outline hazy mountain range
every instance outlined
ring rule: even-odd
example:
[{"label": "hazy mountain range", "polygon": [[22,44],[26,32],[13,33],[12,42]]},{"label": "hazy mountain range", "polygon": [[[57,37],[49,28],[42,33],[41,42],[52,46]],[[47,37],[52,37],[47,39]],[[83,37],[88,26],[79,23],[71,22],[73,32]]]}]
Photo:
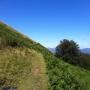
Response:
[{"label": "hazy mountain range", "polygon": [[85,53],[90,55],[90,48],[85,48],[81,49],[81,52]]},{"label": "hazy mountain range", "polygon": [[[85,53],[90,55],[90,48],[82,48],[84,49],[80,49],[82,53]],[[51,52],[55,53],[56,49],[54,48],[48,48]]]}]

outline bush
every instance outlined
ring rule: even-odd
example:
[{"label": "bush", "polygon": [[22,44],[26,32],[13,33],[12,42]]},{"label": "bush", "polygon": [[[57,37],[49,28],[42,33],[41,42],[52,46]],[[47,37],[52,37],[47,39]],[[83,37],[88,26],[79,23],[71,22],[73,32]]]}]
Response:
[{"label": "bush", "polygon": [[60,58],[61,56],[62,58],[62,59],[68,62],[73,64],[77,64],[78,62],[78,60],[77,60],[80,54],[79,47],[77,43],[76,43],[72,40],[70,41],[66,39],[64,39],[64,40],[60,42],[60,43],[56,48],[56,56]]},{"label": "bush", "polygon": [[79,45],[75,42],[72,40],[68,41],[70,40],[65,39],[64,40],[60,42],[60,43],[56,48],[56,56],[63,59],[65,61],[71,64],[76,65],[77,65],[86,69],[90,69],[90,56],[86,54],[81,53],[79,47]]}]

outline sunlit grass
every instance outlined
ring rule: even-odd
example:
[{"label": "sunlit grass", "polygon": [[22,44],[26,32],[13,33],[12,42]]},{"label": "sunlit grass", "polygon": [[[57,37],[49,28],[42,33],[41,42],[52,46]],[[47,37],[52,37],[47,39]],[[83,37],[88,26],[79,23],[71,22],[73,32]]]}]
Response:
[{"label": "sunlit grass", "polygon": [[9,86],[14,87],[14,86],[18,88],[18,90],[47,90],[48,86],[48,78],[46,74],[46,69],[45,65],[44,60],[41,54],[39,54],[33,50],[25,48],[24,49],[22,48],[11,48],[7,49],[3,50],[5,51],[0,51],[0,80],[2,80],[2,83],[0,84],[1,88],[7,86]]}]

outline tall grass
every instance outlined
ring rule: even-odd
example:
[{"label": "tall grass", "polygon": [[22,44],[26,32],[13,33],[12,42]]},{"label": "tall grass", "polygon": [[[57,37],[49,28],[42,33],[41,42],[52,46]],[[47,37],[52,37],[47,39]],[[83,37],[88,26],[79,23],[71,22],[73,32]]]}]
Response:
[{"label": "tall grass", "polygon": [[17,87],[18,89],[19,90],[48,90],[48,78],[46,74],[46,67],[44,61],[44,60],[41,54],[38,53],[33,50],[25,48],[7,48],[9,49],[1,50],[0,53],[0,89],[7,86],[13,87]]}]

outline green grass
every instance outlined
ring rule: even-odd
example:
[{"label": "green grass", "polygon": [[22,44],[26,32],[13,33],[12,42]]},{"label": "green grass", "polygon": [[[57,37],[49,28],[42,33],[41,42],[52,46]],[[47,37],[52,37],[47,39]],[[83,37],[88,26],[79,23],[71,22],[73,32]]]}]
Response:
[{"label": "green grass", "polygon": [[[13,47],[12,46],[15,41],[20,49],[21,45],[22,47],[26,47],[30,49],[30,50],[34,50],[37,54],[35,55],[38,56],[38,53],[41,53],[42,59],[41,57],[41,62],[40,60],[38,64],[38,60],[34,62],[34,58],[33,60],[33,64],[31,64],[29,65],[36,66],[31,70],[34,71],[35,71],[34,69],[39,65],[44,66],[42,71],[45,71],[45,69],[47,73],[49,78],[50,87],[46,87],[49,88],[51,90],[90,90],[90,71],[88,71],[79,67],[68,64],[61,60],[55,57],[54,54],[49,51],[47,51],[49,50],[41,45],[42,44],[37,43],[34,41],[26,37],[23,37],[23,35],[14,30],[10,27],[7,27],[9,26],[2,24],[4,23],[0,23],[0,31],[1,43],[1,47],[2,45],[1,49],[3,48],[7,48],[9,46]],[[29,89],[25,89],[27,88],[26,87],[25,84],[30,83],[31,87],[32,85],[32,89],[30,89],[30,90],[33,90],[34,86],[33,87],[33,83],[38,82],[38,85],[34,84],[36,87],[41,84],[40,82],[41,80],[45,80],[43,76],[43,75],[40,74],[42,79],[38,78],[37,77],[33,79],[32,77],[31,83],[29,79],[28,80],[27,82],[20,84],[17,84],[20,86],[21,85],[21,87],[26,88],[24,89],[23,90],[29,90]],[[23,66],[22,62],[20,62],[21,64],[19,65],[24,67],[26,66]],[[42,83],[43,84],[42,86],[44,87],[47,86]],[[47,90],[47,89],[42,88],[41,90]],[[41,89],[34,89],[36,90],[40,90]],[[45,60],[45,63],[42,63],[42,61],[44,62]],[[37,73],[39,71],[37,70],[36,70]],[[13,80],[17,80],[15,79],[17,78],[13,79]],[[20,61],[23,60],[22,58]],[[25,76],[24,74],[21,75]],[[27,59],[29,57],[28,55]],[[33,58],[35,57],[33,56],[32,56]],[[27,71],[26,68],[25,70]],[[6,76],[5,73],[4,75]],[[11,64],[13,64],[12,62]],[[38,65],[36,65],[37,63]],[[41,66],[40,68],[42,68]],[[7,70],[9,70],[8,68]],[[18,73],[20,73],[19,71]],[[15,76],[14,74],[13,76]]]},{"label": "green grass", "polygon": [[5,49],[3,52],[1,49],[0,54],[0,81],[2,80],[1,84],[0,82],[0,89],[1,90],[1,88],[6,87],[4,86],[17,87],[18,89],[19,90],[49,90],[47,89],[48,87],[48,78],[46,74],[46,67],[44,61],[44,60],[41,54],[38,53],[33,50],[25,48],[7,48],[9,49]]},{"label": "green grass", "polygon": [[56,60],[57,61],[53,60],[50,62],[48,63],[50,63],[49,68],[50,69],[52,70],[49,72],[49,75],[52,88],[52,90],[90,90],[90,71],[88,71],[79,67],[76,67],[66,63],[62,61]]}]

